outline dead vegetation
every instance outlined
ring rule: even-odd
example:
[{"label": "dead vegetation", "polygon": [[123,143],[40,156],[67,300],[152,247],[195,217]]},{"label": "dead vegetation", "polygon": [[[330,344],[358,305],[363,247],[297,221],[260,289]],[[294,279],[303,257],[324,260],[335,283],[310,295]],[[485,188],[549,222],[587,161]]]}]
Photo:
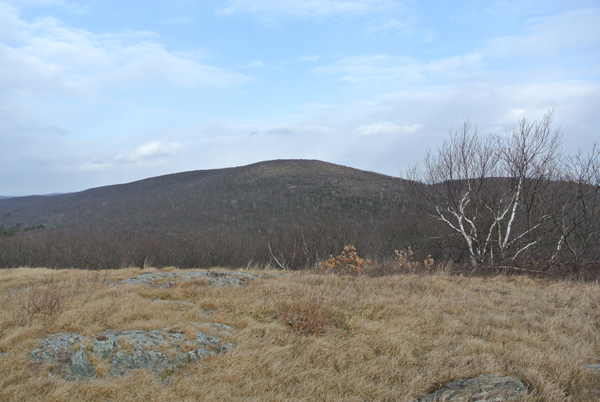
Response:
[{"label": "dead vegetation", "polygon": [[[591,401],[600,398],[600,375],[585,366],[600,360],[600,286],[596,283],[554,281],[517,276],[471,277],[433,273],[425,275],[407,274],[380,277],[331,275],[317,272],[289,273],[278,278],[258,279],[236,288],[208,286],[202,281],[180,282],[167,289],[113,284],[118,280],[141,273],[138,268],[97,273],[73,270],[19,269],[0,271],[0,352],[8,353],[0,358],[0,401],[162,401],[229,400],[252,401],[408,401],[452,381],[493,373],[515,376],[528,386],[528,401]],[[28,356],[41,338],[54,333],[74,331],[90,337],[105,329],[153,329],[166,327],[184,333],[194,333],[194,322],[219,322],[238,330],[227,339],[237,345],[226,354],[212,356],[181,369],[164,381],[143,370],[124,377],[100,378],[85,382],[70,382],[48,374],[48,367],[34,367]]]}]

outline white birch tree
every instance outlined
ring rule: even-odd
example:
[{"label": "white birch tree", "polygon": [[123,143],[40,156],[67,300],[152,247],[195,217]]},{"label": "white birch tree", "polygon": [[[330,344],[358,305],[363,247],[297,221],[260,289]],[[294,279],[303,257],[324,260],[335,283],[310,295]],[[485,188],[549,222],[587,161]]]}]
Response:
[{"label": "white birch tree", "polygon": [[575,265],[579,266],[586,254],[594,245],[598,246],[600,242],[600,150],[595,144],[586,156],[581,151],[576,155],[567,158],[564,171],[560,181],[555,187],[554,204],[549,214],[551,219],[559,233],[559,237],[555,250],[549,262],[553,262],[564,246],[568,251]]},{"label": "white birch tree", "polygon": [[414,186],[412,193],[429,216],[445,224],[451,232],[460,237],[468,253],[468,260],[474,268],[480,263],[487,261],[493,265],[496,258],[503,261],[513,260],[539,241],[538,230],[548,217],[538,213],[538,205],[544,197],[545,183],[554,175],[560,153],[561,134],[559,129],[551,130],[553,108],[543,118],[530,123],[524,118],[514,130],[503,136],[481,138],[470,122],[466,120],[461,127],[449,130],[449,137],[438,150],[437,154],[427,153],[422,164],[417,164],[408,171],[407,178],[415,183],[422,183],[427,186]]}]

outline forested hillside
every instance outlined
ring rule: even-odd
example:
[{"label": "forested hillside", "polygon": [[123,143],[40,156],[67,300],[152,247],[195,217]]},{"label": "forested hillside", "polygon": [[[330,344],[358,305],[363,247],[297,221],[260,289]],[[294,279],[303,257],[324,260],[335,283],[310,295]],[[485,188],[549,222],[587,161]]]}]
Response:
[{"label": "forested hillside", "polygon": [[358,222],[367,221],[387,221],[390,215],[402,209],[406,199],[404,180],[397,178],[318,161],[302,160],[279,160],[259,163],[237,168],[185,172],[152,178],[131,183],[96,188],[76,193],[48,196],[17,197],[0,201],[0,224],[7,228],[20,224],[23,228],[43,225],[48,230],[88,232],[142,231],[162,234],[180,232],[197,233],[223,226],[246,232],[271,229],[284,224],[318,222],[331,217],[354,219]]}]

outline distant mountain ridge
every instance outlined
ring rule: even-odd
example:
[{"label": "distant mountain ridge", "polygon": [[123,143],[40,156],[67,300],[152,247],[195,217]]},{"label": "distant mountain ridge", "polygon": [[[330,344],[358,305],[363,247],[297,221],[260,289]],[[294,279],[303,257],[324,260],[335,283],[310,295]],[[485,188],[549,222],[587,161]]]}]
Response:
[{"label": "distant mountain ridge", "polygon": [[182,232],[201,232],[216,228],[224,228],[245,232],[251,232],[294,223],[304,223],[343,218],[372,221],[385,221],[394,211],[398,211],[405,202],[405,181],[402,179],[314,160],[274,160],[239,167],[185,172],[155,177],[129,183],[95,188],[80,192],[47,196],[12,197],[0,199],[0,226],[11,227],[19,224],[26,228],[42,225],[48,230],[95,232],[116,231],[143,231],[163,233]]}]

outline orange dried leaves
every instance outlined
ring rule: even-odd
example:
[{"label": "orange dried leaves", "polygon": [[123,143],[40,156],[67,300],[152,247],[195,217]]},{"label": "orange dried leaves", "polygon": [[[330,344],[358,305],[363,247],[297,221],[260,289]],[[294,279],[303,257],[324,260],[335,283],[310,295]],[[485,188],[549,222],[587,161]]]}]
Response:
[{"label": "orange dried leaves", "polygon": [[395,249],[395,253],[398,257],[396,263],[399,269],[406,270],[413,273],[418,271],[424,268],[428,271],[430,271],[434,264],[434,260],[429,254],[423,262],[414,261],[414,253],[409,246],[409,249],[404,249],[400,251],[396,250]]},{"label": "orange dried leaves", "polygon": [[372,264],[371,260],[359,257],[354,246],[347,245],[338,257],[331,256],[325,261],[319,262],[319,268],[324,271],[328,271],[333,272],[339,275],[342,274],[354,273],[360,275],[363,271],[363,266]]}]

